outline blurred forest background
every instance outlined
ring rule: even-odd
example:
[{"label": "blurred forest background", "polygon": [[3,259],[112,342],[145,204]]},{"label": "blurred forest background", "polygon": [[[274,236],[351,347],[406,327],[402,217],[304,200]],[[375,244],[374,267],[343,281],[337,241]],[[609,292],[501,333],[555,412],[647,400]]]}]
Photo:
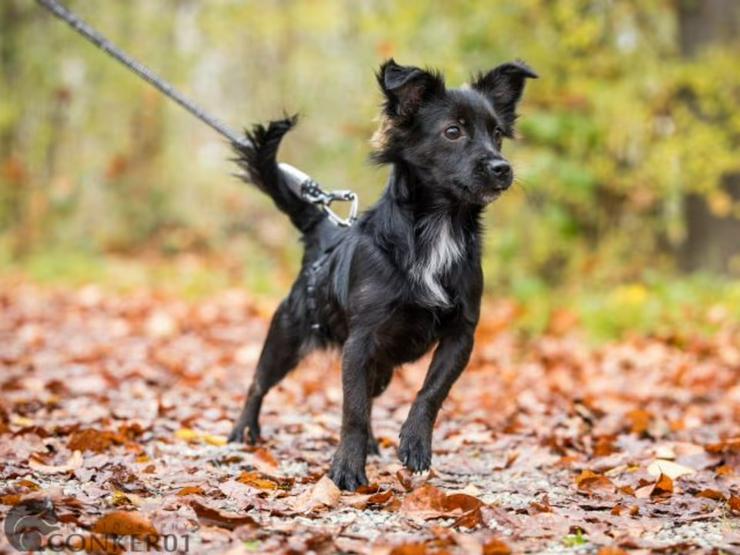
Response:
[{"label": "blurred forest background", "polygon": [[[68,0],[69,7],[231,126],[242,127],[295,111],[304,118],[287,140],[281,156],[330,187],[357,190],[367,208],[382,191],[388,170],[367,163],[379,100],[373,72],[390,55],[402,63],[439,67],[455,87],[467,81],[469,74],[515,58],[525,59],[542,77],[530,83],[521,109],[520,140],[505,147],[517,170],[519,184],[488,211],[485,272],[490,295],[514,299],[530,325],[549,326],[564,305],[601,335],[711,320],[719,311],[740,313],[740,70],[740,3],[735,0],[557,0],[406,2],[375,0],[156,0],[91,2]],[[240,285],[265,299],[277,299],[293,280],[300,252],[295,233],[264,196],[233,179],[229,148],[220,137],[84,41],[29,0],[3,0],[0,9],[0,263],[6,272],[22,272],[38,280],[109,281],[122,286],[179,283],[193,294],[228,285]]]}]

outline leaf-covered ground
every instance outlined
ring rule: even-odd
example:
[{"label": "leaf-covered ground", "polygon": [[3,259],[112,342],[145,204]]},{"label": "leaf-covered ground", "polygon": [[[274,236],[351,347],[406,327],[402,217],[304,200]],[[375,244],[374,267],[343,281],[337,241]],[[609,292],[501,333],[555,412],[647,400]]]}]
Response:
[{"label": "leaf-covered ground", "polygon": [[[740,552],[740,327],[718,306],[710,314],[720,331],[709,340],[683,337],[637,338],[590,348],[566,313],[555,318],[548,335],[524,340],[509,329],[514,308],[503,301],[486,306],[472,362],[446,402],[435,429],[433,471],[425,476],[409,476],[396,460],[397,435],[429,360],[399,369],[387,393],[377,401],[373,416],[383,455],[368,460],[369,487],[359,493],[340,493],[325,476],[338,436],[341,401],[337,355],[313,356],[267,397],[262,420],[265,443],[256,448],[225,444],[224,439],[240,406],[270,318],[242,292],[230,291],[204,301],[186,302],[153,294],[114,295],[94,287],[53,291],[19,283],[4,287],[0,299],[0,516],[26,498],[49,499],[55,506],[61,532],[91,551],[141,550],[135,539],[147,538],[163,549],[176,547],[194,552],[441,553],[649,553]],[[123,544],[109,541],[113,532],[120,534]],[[11,549],[3,536],[0,551]]]}]

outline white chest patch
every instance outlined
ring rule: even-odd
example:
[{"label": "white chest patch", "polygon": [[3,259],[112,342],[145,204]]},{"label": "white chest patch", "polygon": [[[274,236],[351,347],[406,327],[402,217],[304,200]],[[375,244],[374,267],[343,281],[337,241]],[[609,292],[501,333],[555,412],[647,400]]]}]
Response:
[{"label": "white chest patch", "polygon": [[426,289],[430,296],[432,306],[446,306],[450,302],[448,296],[440,282],[441,277],[451,266],[463,256],[463,247],[453,232],[449,220],[445,218],[430,218],[419,225],[418,231],[422,244],[427,245],[426,249],[418,254],[420,258],[414,262],[411,269],[411,277]]}]

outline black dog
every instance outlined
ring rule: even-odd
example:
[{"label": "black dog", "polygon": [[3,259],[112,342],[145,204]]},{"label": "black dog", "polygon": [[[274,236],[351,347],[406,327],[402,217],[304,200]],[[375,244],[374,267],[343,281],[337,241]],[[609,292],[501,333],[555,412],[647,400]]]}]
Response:
[{"label": "black dog", "polygon": [[288,177],[276,164],[276,153],[282,137],[296,123],[293,118],[255,127],[250,137],[255,149],[238,149],[240,166],[247,172],[246,178],[267,193],[302,233],[305,247],[301,274],[274,315],[242,413],[235,424],[229,440],[242,441],[246,430],[250,442],[259,440],[258,416],[264,396],[311,350],[318,347],[342,346],[343,411],[340,443],[331,464],[330,477],[341,489],[352,490],[367,482],[365,464],[368,453],[379,453],[371,428],[372,401],[386,389],[395,367],[416,360],[437,344],[429,371],[400,433],[399,458],[413,472],[430,468],[432,429],[442,403],[469,360],[479,313],[483,284],[480,256],[482,237],[480,219],[483,208],[513,184],[513,171],[501,152],[503,137],[512,137],[516,111],[526,80],[537,75],[523,63],[507,63],[477,77],[470,88],[447,89],[440,74],[398,65],[391,59],[380,68],[377,77],[385,99],[378,149],[373,156],[378,163],[393,165],[388,184],[380,200],[349,229],[334,226],[317,207],[302,200],[285,184]]}]

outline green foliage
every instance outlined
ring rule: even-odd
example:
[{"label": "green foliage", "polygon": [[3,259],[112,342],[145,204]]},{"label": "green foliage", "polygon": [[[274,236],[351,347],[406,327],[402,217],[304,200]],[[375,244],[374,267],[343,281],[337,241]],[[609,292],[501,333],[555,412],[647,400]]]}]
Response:
[{"label": "green foliage", "polygon": [[[494,3],[465,0],[444,3],[344,2],[337,0],[243,2],[234,0],[203,3],[186,0],[112,2],[103,11],[82,0],[68,3],[113,39],[235,127],[297,111],[304,115],[301,125],[288,139],[282,156],[331,187],[353,187],[367,207],[381,192],[386,172],[366,163],[379,99],[372,70],[389,55],[403,62],[439,66],[453,86],[466,82],[469,73],[520,56],[537,69],[542,79],[530,82],[522,109],[521,140],[505,147],[517,168],[518,186],[489,209],[485,267],[489,290],[527,296],[587,279],[607,287],[673,269],[675,248],[685,236],[684,202],[688,193],[702,194],[716,213],[740,215],[740,209],[719,186],[722,175],[739,171],[740,85],[737,42],[687,59],[679,54],[676,6],[671,1],[539,0]],[[295,267],[294,233],[261,195],[230,178],[229,152],[219,137],[101,54],[30,2],[7,0],[0,9],[0,229],[15,259],[43,249],[80,250],[91,253],[227,253],[254,269],[252,286],[267,292]]]},{"label": "green foliage", "polygon": [[588,537],[584,535],[580,529],[574,534],[569,534],[562,539],[562,542],[565,547],[572,548],[578,548],[585,545],[589,543]]}]

